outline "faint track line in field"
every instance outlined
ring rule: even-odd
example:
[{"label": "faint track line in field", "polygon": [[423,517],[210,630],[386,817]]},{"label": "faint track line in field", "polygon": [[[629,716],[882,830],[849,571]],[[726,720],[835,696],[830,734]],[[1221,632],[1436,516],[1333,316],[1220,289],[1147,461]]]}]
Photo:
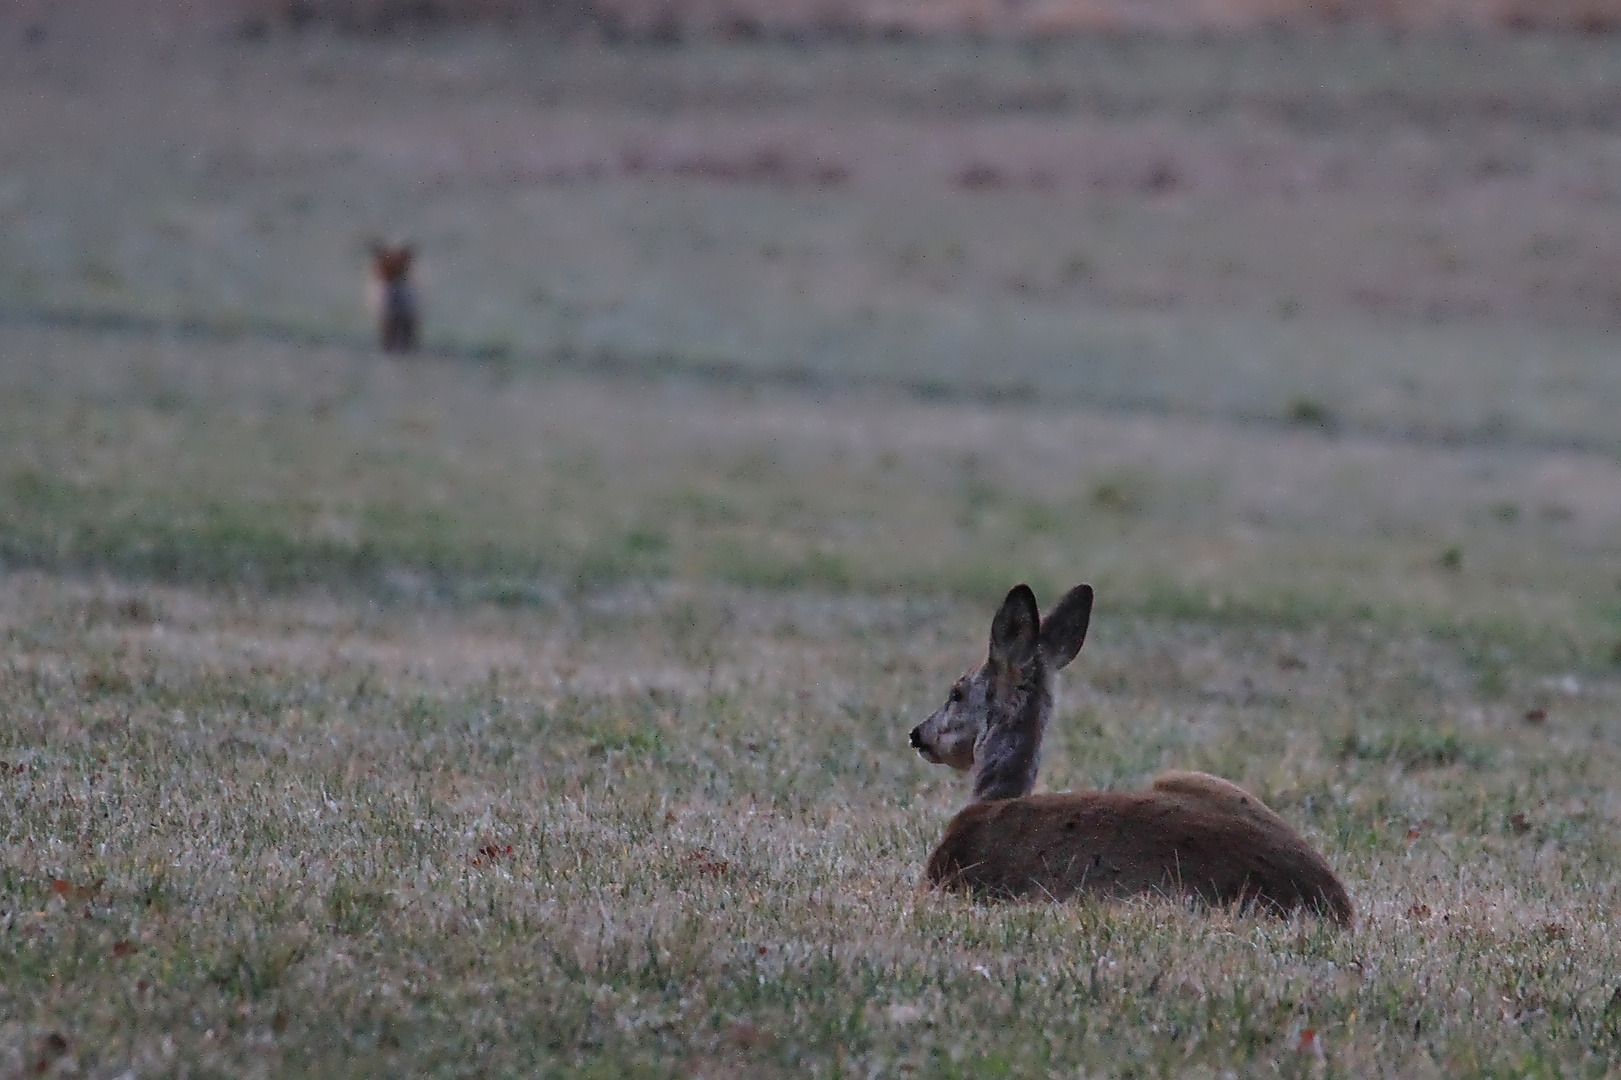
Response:
[{"label": "faint track line in field", "polygon": [[[734,360],[688,356],[666,352],[635,354],[608,348],[525,351],[502,346],[439,342],[426,342],[408,363],[425,359],[480,366],[502,375],[559,373],[630,379],[688,379],[720,386],[744,388],[774,388],[803,393],[887,392],[925,403],[1087,408],[1101,411],[1230,423],[1300,432],[1317,431],[1325,438],[1349,437],[1451,449],[1480,448],[1534,452],[1576,452],[1621,459],[1621,440],[1505,432],[1499,428],[1431,430],[1387,427],[1338,418],[1328,427],[1283,415],[1169,405],[1151,396],[1089,396],[1082,393],[1045,391],[1029,382],[1005,386],[952,384],[946,380],[902,375],[830,373],[799,366],[757,366]],[[138,338],[169,338],[197,342],[237,343],[255,341],[278,345],[375,352],[371,335],[307,329],[265,318],[213,320],[196,317],[165,319],[124,312],[0,307],[0,326],[66,330]]]}]

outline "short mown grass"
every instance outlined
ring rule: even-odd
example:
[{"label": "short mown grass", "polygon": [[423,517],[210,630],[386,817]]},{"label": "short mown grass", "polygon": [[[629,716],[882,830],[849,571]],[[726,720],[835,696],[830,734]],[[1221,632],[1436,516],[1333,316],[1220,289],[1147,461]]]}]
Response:
[{"label": "short mown grass", "polygon": [[[1350,443],[1402,480],[1376,489],[1321,437],[1030,407],[804,397],[630,381],[482,382],[456,368],[262,344],[165,346],[164,372],[188,402],[155,410],[127,375],[128,340],[15,334],[0,536],[11,571],[0,582],[0,791],[7,814],[0,844],[0,1050],[11,1073],[155,1074],[965,1075],[1440,1072],[1602,1074],[1616,1049],[1613,814],[1616,603],[1588,590],[1614,557],[1576,522],[1503,521],[1490,506],[1531,496],[1541,469],[1585,457]],[[1163,767],[1203,768],[1241,781],[1300,827],[1345,878],[1360,912],[1353,931],[1147,901],[1123,906],[989,907],[914,892],[923,857],[965,795],[962,781],[918,761],[904,736],[982,646],[994,601],[1021,577],[1048,599],[1079,577],[1101,590],[1095,625],[1049,735],[1042,784],[1052,790],[1138,785]],[[1467,535],[1471,558],[1449,569],[1432,556],[1440,535]],[[350,386],[341,409],[322,411],[335,382]]]},{"label": "short mown grass", "polygon": [[[1148,902],[1119,906],[985,906],[913,893],[922,858],[964,790],[908,753],[904,733],[973,652],[987,614],[978,603],[907,605],[694,587],[625,590],[536,609],[392,607],[311,598],[233,600],[187,589],[116,587],[13,574],[0,591],[10,661],[0,684],[4,712],[3,1045],[13,1072],[73,1066],[85,1074],[270,1071],[281,1076],[533,1072],[572,1075],[801,1074],[1041,1075],[1080,1068],[1159,1075],[1191,1069],[1603,1073],[1616,1047],[1613,840],[1607,805],[1619,748],[1603,719],[1617,704],[1613,682],[1559,705],[1542,725],[1468,694],[1467,660],[1455,646],[1371,647],[1357,631],[1238,630],[1180,621],[1103,625],[1068,682],[1047,755],[1048,786],[1132,785],[1165,765],[1210,767],[1244,782],[1299,825],[1345,877],[1360,910],[1354,931]],[[1418,706],[1408,727],[1365,726],[1359,715],[1397,715]]]}]

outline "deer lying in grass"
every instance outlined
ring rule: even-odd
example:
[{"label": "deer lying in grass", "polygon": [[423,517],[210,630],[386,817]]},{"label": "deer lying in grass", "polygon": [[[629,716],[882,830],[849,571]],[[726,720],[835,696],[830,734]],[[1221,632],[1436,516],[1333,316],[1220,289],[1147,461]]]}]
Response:
[{"label": "deer lying in grass", "polygon": [[385,352],[407,353],[415,351],[418,345],[420,317],[412,277],[415,249],[409,244],[392,245],[379,242],[373,245],[371,255],[371,303],[379,318],[379,346]]},{"label": "deer lying in grass", "polygon": [[1353,919],[1351,900],[1325,861],[1286,822],[1256,798],[1226,780],[1198,772],[1171,772],[1157,777],[1147,790],[1033,795],[1042,737],[1053,706],[1052,679],[1080,651],[1088,627],[1094,593],[1088,584],[1074,587],[1043,621],[1030,587],[1020,584],[1008,594],[992,623],[988,657],[982,668],[956,681],[945,704],[910,732],[911,744],[930,762],[972,772],[974,801],[954,817],[927,863],[925,883],[991,897],[1067,899],[1083,892],[1109,899],[1145,893],[1188,895],[1209,903],[1263,908],[1284,915],[1306,907],[1345,925]]}]

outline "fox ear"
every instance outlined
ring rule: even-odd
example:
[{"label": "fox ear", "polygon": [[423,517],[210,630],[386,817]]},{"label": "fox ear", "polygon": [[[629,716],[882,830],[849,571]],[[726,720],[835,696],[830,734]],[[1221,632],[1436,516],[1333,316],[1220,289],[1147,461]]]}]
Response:
[{"label": "fox ear", "polygon": [[989,655],[993,663],[1021,668],[1035,657],[1040,639],[1040,620],[1038,607],[1033,593],[1027,584],[1019,584],[1008,593],[992,624]]},{"label": "fox ear", "polygon": [[1040,624],[1040,643],[1045,658],[1054,671],[1062,669],[1073,660],[1083,645],[1088,628],[1094,597],[1093,588],[1087,584],[1080,584],[1071,589]]}]

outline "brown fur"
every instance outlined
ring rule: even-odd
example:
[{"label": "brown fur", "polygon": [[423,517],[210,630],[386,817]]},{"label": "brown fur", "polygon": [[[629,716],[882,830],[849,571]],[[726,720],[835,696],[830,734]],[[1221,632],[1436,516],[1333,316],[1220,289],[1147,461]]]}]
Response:
[{"label": "brown fur", "polygon": [[382,351],[402,353],[415,351],[418,346],[420,318],[411,274],[415,253],[411,245],[390,245],[378,243],[372,248],[372,275],[377,297],[379,320],[379,344]]},{"label": "brown fur", "polygon": [[1225,780],[1201,773],[1169,773],[1158,777],[1147,791],[1048,794],[970,804],[953,819],[927,863],[925,877],[930,887],[961,888],[985,897],[1066,900],[1084,893],[1112,900],[1145,893],[1193,896],[1211,904],[1255,906],[1284,915],[1305,907],[1347,925],[1354,918],[1350,898],[1325,861],[1287,823],[1257,799]]},{"label": "brown fur", "polygon": [[1109,900],[1150,893],[1191,897],[1213,904],[1255,907],[1283,915],[1305,908],[1347,925],[1354,918],[1350,898],[1325,861],[1297,832],[1258,799],[1228,781],[1198,772],[1162,774],[1147,790],[1033,795],[1040,743],[1052,705],[1051,675],[1074,657],[1085,637],[1093,597],[1089,586],[1078,586],[1042,621],[1027,585],[1012,589],[994,621],[986,665],[956,683],[946,704],[911,732],[911,742],[928,760],[974,771],[974,801],[953,819],[925,867],[924,886],[963,889],[981,897],[1065,900],[1083,893]]}]

